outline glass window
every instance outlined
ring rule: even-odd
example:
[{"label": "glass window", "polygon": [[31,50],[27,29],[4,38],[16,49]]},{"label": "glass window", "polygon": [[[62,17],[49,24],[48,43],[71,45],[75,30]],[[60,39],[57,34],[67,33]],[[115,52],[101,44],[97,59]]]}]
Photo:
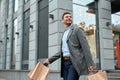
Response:
[{"label": "glass window", "polygon": [[112,24],[116,25],[116,26],[120,25],[120,12],[116,12],[118,13],[112,14]]},{"label": "glass window", "polygon": [[38,7],[39,7],[38,10],[38,18],[39,16],[38,20],[38,24],[39,22],[38,27],[38,60],[44,59],[48,57],[48,0],[41,0],[40,2],[39,0]]},{"label": "glass window", "polygon": [[111,18],[112,16],[112,22],[113,36],[112,34],[113,38],[114,52],[115,65],[115,69],[120,69],[120,11],[118,12],[117,12],[113,14],[112,14]]},{"label": "glass window", "polygon": [[9,0],[7,0],[6,3],[7,3],[6,6],[6,16],[8,19],[9,13]]},{"label": "glass window", "polygon": [[78,24],[82,23],[80,22],[85,23],[85,28],[87,29],[88,28],[90,24],[95,26],[95,14],[92,14],[87,12],[88,8],[88,7],[79,6],[77,5],[73,5],[73,22],[74,24]]},{"label": "glass window", "polygon": [[14,11],[15,13],[18,9],[18,0],[14,0]]},{"label": "glass window", "polygon": [[24,13],[23,17],[24,15],[23,24],[23,41],[22,45],[23,43],[22,50],[22,69],[28,69],[28,64],[29,50],[29,34],[30,20],[30,10],[28,10]]},{"label": "glass window", "polygon": [[79,27],[83,28],[84,31],[86,35],[90,48],[93,59],[97,69],[98,64],[97,59],[98,59],[96,49],[96,18],[94,0],[73,0],[73,24],[77,24]]},{"label": "glass window", "polygon": [[3,69],[6,69],[6,65],[7,55],[6,57],[7,53],[8,47],[7,47],[9,43],[8,42],[9,38],[8,40],[8,25],[6,23],[5,28],[5,39],[4,46],[5,44],[4,48],[3,61],[2,60],[3,64]]}]

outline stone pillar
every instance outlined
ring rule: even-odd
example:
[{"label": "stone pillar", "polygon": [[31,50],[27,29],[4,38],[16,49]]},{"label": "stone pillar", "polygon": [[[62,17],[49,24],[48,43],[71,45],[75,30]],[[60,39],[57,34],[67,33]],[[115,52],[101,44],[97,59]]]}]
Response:
[{"label": "stone pillar", "polygon": [[112,32],[111,17],[111,0],[98,0],[98,18],[99,26],[98,24],[99,28],[99,32],[100,46],[100,64],[101,62],[100,66],[101,64],[101,69],[114,69],[114,64],[115,66],[114,61],[114,54],[113,43]]},{"label": "stone pillar", "polygon": [[[6,17],[6,22],[7,20],[6,24],[8,25],[8,29],[7,36],[4,36],[8,38],[7,41],[6,45],[7,43],[6,51],[7,49],[6,54],[6,63],[3,64],[6,64],[6,69],[10,69],[11,67],[11,56],[12,52],[11,54],[12,50],[12,46],[11,48],[12,44],[13,37],[12,39],[13,34],[12,36],[13,31],[12,33],[13,29],[13,6],[14,8],[13,3],[14,1],[13,0],[9,0],[9,14],[8,12],[9,15],[8,20]],[[5,6],[7,6],[6,4]],[[7,2],[7,1],[6,0],[6,2]]]},{"label": "stone pillar", "polygon": [[24,5],[23,0],[19,0],[18,2],[19,4],[18,8],[18,12],[17,14],[18,16],[17,17],[18,21],[17,19],[18,23],[18,27],[17,30],[19,34],[20,35],[16,35],[18,36],[17,41],[18,39],[17,44],[16,57],[15,69],[17,70],[21,70],[21,64],[22,50],[22,34],[23,20],[23,3]]},{"label": "stone pillar", "polygon": [[38,28],[38,0],[30,0],[30,26],[34,26],[31,28],[30,27],[29,34],[29,42],[30,40],[29,45],[29,69],[31,70],[35,65],[37,61],[37,53],[38,53],[36,49],[38,48],[36,48],[37,46],[37,38],[36,40],[38,33],[37,34]]}]

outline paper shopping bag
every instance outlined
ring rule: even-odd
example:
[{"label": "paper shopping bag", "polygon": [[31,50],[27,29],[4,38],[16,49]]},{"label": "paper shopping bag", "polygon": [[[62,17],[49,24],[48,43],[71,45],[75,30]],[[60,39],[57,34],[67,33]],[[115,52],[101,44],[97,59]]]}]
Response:
[{"label": "paper shopping bag", "polygon": [[95,73],[91,74],[86,77],[86,80],[108,80],[107,74],[106,71],[100,70],[99,70]]},{"label": "paper shopping bag", "polygon": [[28,78],[29,76],[30,80],[46,80],[47,76],[50,71],[50,69],[41,63],[39,61],[36,66],[28,73]]}]

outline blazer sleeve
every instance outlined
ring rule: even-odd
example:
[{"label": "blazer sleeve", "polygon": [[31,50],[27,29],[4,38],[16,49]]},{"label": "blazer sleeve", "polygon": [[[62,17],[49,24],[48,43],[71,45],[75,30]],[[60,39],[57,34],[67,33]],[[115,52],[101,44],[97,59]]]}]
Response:
[{"label": "blazer sleeve", "polygon": [[82,48],[83,52],[83,54],[85,57],[86,62],[88,67],[91,66],[93,66],[93,62],[90,50],[90,48],[87,41],[86,36],[83,30],[79,27],[77,27],[76,30],[76,34],[78,38],[78,40]]},{"label": "blazer sleeve", "polygon": [[50,63],[51,63],[60,58],[61,52],[60,51],[48,59]]}]

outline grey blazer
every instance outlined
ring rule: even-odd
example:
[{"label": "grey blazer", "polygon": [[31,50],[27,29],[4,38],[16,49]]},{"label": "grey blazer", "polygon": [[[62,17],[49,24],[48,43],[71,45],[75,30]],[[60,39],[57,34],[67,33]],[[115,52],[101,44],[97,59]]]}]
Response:
[{"label": "grey blazer", "polygon": [[[93,61],[91,55],[90,49],[87,41],[83,30],[79,27],[75,26],[77,25],[72,25],[71,29],[68,35],[67,40],[68,47],[70,51],[70,55],[72,63],[78,73],[79,77],[81,75],[85,75],[89,73],[88,68],[89,66],[93,66]],[[61,57],[61,65],[62,65],[63,58],[62,54],[62,50],[60,48],[60,51],[53,56],[49,58],[50,63],[54,62],[55,60]],[[61,71],[62,71],[62,67],[61,66]]]}]

